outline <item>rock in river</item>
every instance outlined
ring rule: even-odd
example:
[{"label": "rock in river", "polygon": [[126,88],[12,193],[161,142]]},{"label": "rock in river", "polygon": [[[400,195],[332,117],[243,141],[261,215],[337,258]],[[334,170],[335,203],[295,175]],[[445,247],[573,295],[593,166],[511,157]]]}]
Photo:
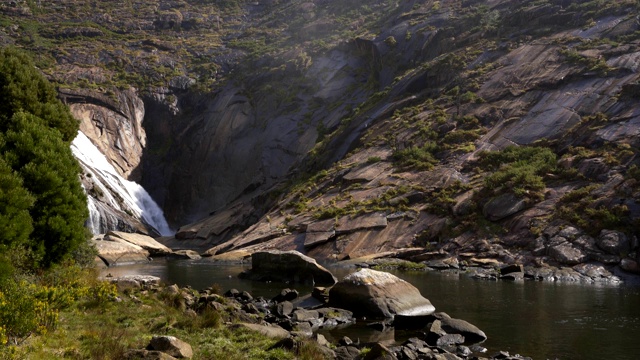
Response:
[{"label": "rock in river", "polygon": [[252,269],[241,273],[241,277],[262,281],[289,281],[302,283],[307,282],[326,285],[333,285],[338,281],[331,272],[322,266],[318,264],[315,260],[296,251],[274,251],[255,252],[252,256]]},{"label": "rock in river", "polygon": [[384,317],[391,318],[398,314],[409,316],[433,313],[435,309],[428,299],[424,298],[417,288],[405,281],[389,273],[367,269],[362,269],[349,275],[339,282],[329,292],[329,305],[353,311],[356,316]]}]

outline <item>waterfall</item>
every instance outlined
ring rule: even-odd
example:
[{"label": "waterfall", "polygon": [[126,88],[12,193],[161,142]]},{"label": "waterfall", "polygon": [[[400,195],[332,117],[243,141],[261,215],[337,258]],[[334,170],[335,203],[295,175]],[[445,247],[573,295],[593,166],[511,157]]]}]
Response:
[{"label": "waterfall", "polygon": [[102,233],[101,223],[100,221],[101,215],[95,203],[95,200],[89,195],[87,201],[89,212],[89,219],[88,224],[92,234],[96,235]]},{"label": "waterfall", "polygon": [[[173,234],[167,223],[162,210],[142,186],[119,175],[113,166],[87,136],[80,132],[73,141],[71,147],[73,154],[83,166],[87,174],[92,180],[100,195],[100,200],[113,208],[130,214],[141,219],[146,223],[156,229],[161,235],[165,236]],[[99,212],[93,198],[88,196],[89,210],[91,214],[90,223],[91,231],[100,231],[101,223]]]}]

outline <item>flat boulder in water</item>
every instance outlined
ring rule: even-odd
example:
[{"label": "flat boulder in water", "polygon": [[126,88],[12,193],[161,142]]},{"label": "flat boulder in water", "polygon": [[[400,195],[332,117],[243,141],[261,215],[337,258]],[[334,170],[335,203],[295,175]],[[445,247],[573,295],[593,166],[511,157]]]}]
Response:
[{"label": "flat boulder in water", "polygon": [[274,251],[265,251],[252,254],[252,269],[242,273],[240,277],[261,281],[288,281],[302,283],[313,283],[327,285],[333,285],[338,281],[331,272],[317,263],[315,259],[306,256],[297,251]]},{"label": "flat boulder in water", "polygon": [[417,288],[405,281],[389,273],[368,269],[362,269],[349,275],[339,282],[330,290],[329,297],[330,306],[347,309],[354,312],[358,316],[363,316],[392,318],[397,314],[408,316],[426,315],[434,312],[435,308],[430,301],[422,296]]},{"label": "flat boulder in water", "polygon": [[155,256],[162,256],[170,254],[172,250],[158,242],[153,238],[149,236],[141,234],[133,233],[129,233],[117,231],[110,231],[105,237],[106,240],[115,241],[123,240],[123,241],[139,246],[148,251],[150,255]]}]

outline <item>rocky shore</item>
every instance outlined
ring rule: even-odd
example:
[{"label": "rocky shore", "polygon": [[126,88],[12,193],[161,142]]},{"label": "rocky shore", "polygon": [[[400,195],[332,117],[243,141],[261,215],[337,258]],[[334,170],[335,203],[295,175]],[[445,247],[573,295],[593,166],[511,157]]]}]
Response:
[{"label": "rocky shore", "polygon": [[[234,320],[225,322],[225,326],[244,328],[274,339],[280,339],[274,346],[294,351],[310,340],[317,346],[315,350],[320,358],[341,360],[408,359],[454,360],[459,359],[529,359],[519,355],[512,355],[502,351],[490,355],[481,344],[487,337],[484,332],[466,321],[453,318],[444,312],[435,312],[432,305],[421,314],[410,311],[405,316],[400,313],[381,315],[379,308],[390,308],[390,304],[397,304],[398,300],[394,295],[398,285],[410,288],[408,284],[390,274],[363,268],[358,276],[345,279],[335,286],[361,286],[365,283],[376,288],[378,310],[374,310],[367,296],[360,297],[346,306],[354,308],[365,307],[355,317],[353,311],[332,306],[332,291],[317,286],[311,295],[301,296],[297,291],[285,288],[274,298],[254,297],[249,292],[231,289],[219,295],[220,289],[213,287],[197,291],[188,287],[181,288],[175,285],[161,286],[158,278],[147,276],[130,276],[110,279],[116,284],[122,295],[136,300],[138,296],[154,293],[170,299],[185,312],[196,318],[212,311],[224,314],[222,318]],[[413,332],[414,336],[400,343],[394,341],[364,342],[344,336],[333,343],[317,331],[354,325],[360,323],[381,332],[394,328]],[[158,359],[191,358],[197,349],[175,337],[158,335],[153,337],[146,349],[134,349],[127,352],[126,359]],[[405,307],[424,308],[416,299],[429,303],[416,291],[404,297]]]}]

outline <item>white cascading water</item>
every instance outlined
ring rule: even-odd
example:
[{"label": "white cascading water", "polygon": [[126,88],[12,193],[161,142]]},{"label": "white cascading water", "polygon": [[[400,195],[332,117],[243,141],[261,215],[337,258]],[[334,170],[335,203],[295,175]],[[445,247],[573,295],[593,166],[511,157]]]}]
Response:
[{"label": "white cascading water", "polygon": [[[71,147],[74,156],[84,165],[85,169],[92,177],[95,185],[99,188],[102,193],[101,200],[108,204],[115,209],[126,212],[131,211],[133,215],[143,219],[149,225],[155,228],[161,235],[165,236],[173,234],[167,223],[162,210],[141,185],[123,178],[117,172],[107,159],[85,134],[79,132],[77,137],[73,141]],[[88,205],[91,217],[90,222],[91,232],[100,231],[100,214],[93,199],[89,196]],[[120,195],[118,200],[112,195],[112,191]]]}]

